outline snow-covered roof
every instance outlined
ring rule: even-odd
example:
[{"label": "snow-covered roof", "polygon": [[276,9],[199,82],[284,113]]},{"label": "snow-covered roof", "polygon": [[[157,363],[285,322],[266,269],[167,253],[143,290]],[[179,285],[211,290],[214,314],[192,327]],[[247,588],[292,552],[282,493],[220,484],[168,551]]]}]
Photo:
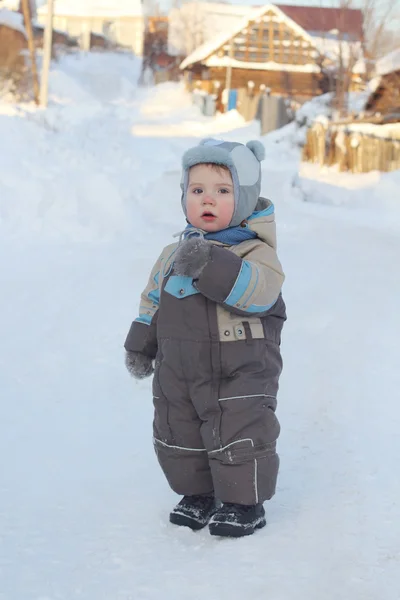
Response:
[{"label": "snow-covered roof", "polygon": [[2,8],[0,8],[0,24],[5,25],[10,28],[18,31],[22,33],[26,36],[25,28],[23,22],[23,18],[21,14],[13,11]]},{"label": "snow-covered roof", "polygon": [[341,124],[335,125],[335,123],[332,124],[332,127],[336,129],[345,129],[354,133],[359,133],[363,134],[372,135],[376,137],[389,138],[400,139],[400,123],[377,124],[367,123],[358,123],[354,122],[349,124]]},{"label": "snow-covered roof", "polygon": [[205,43],[200,46],[181,63],[180,68],[184,69],[191,65],[206,59],[220,47],[248,26],[249,21],[256,21],[262,17],[269,9],[275,12],[279,21],[284,22],[295,31],[314,46],[315,44],[312,37],[284,13],[277,6],[268,4],[252,10],[232,29],[228,33],[227,31]]},{"label": "snow-covered roof", "polygon": [[298,65],[294,64],[278,63],[273,61],[263,62],[248,62],[229,58],[228,55],[220,58],[214,55],[207,59],[205,64],[210,67],[226,67],[230,65],[233,67],[240,68],[257,70],[261,70],[297,72],[318,72],[320,71],[319,67],[315,64]]},{"label": "snow-covered roof", "polygon": [[366,61],[364,56],[361,56],[356,62],[353,68],[353,73],[356,74],[365,74],[367,70],[367,66]]},{"label": "snow-covered roof", "polygon": [[[143,10],[141,0],[55,0],[54,7],[54,15],[65,16],[94,17],[104,17],[108,18],[125,17],[131,17],[142,16]],[[43,15],[47,14],[47,3],[38,9],[38,13]]]},{"label": "snow-covered roof", "polygon": [[396,71],[400,70],[400,46],[399,48],[388,54],[379,60],[376,65],[376,73],[379,77]]},{"label": "snow-covered roof", "polygon": [[[197,48],[187,57],[183,61],[180,66],[181,69],[184,69],[189,66],[196,63],[204,60],[230,39],[231,34],[222,33],[214,38],[203,44]],[[242,27],[238,30],[240,31]]]}]

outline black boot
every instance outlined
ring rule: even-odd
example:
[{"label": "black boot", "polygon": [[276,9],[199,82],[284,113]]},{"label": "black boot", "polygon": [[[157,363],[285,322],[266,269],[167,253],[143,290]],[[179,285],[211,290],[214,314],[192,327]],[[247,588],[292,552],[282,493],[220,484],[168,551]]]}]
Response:
[{"label": "black boot", "polygon": [[214,497],[210,495],[195,495],[191,496],[184,496],[170,514],[170,522],[176,525],[189,527],[193,530],[199,530],[206,526],[218,505]]},{"label": "black boot", "polygon": [[214,514],[209,525],[210,534],[215,536],[232,537],[240,537],[250,535],[254,533],[256,529],[261,529],[266,525],[265,512],[264,508],[262,504],[250,505],[243,505],[230,503],[226,503],[220,508]]}]

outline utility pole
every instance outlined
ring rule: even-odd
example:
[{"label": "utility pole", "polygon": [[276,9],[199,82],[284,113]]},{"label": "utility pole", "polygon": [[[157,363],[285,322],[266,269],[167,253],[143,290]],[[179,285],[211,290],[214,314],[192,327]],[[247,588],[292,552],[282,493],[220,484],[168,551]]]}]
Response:
[{"label": "utility pole", "polygon": [[82,23],[81,32],[81,49],[86,52],[90,52],[91,48],[91,29],[88,20],[86,20]]},{"label": "utility pole", "polygon": [[48,100],[49,74],[51,64],[52,52],[53,26],[54,4],[54,0],[47,0],[47,14],[46,25],[44,34],[43,49],[43,59],[42,74],[40,92],[40,105],[47,108]]},{"label": "utility pole", "polygon": [[33,85],[34,99],[36,104],[39,105],[39,82],[36,61],[35,44],[33,31],[32,27],[31,16],[31,11],[30,4],[29,0],[21,0],[21,4],[24,18],[24,22],[27,34],[28,40],[28,45],[30,54],[31,62],[31,69],[33,81]]},{"label": "utility pole", "polygon": [[224,89],[226,100],[226,110],[228,110],[229,102],[229,98],[231,85],[232,75],[232,63],[234,52],[234,42],[233,37],[229,43],[229,50],[228,59],[229,61],[227,67],[226,74],[225,91]]}]

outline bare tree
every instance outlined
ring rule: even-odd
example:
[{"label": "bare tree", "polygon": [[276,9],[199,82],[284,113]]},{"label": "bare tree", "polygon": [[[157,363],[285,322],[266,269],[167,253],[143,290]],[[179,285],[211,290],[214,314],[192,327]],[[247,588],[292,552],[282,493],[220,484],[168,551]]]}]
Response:
[{"label": "bare tree", "polygon": [[[334,97],[333,104],[340,116],[344,116],[348,111],[348,100],[355,74],[354,70],[357,63],[360,64],[359,76],[366,82],[370,79],[374,68],[374,63],[377,58],[392,50],[400,45],[400,7],[397,0],[362,0],[362,4],[356,4],[355,0],[333,0],[331,7],[339,9],[336,15],[336,40],[334,40],[336,48],[333,52],[324,52],[324,44],[329,49],[329,38],[332,42],[332,32],[323,36],[320,51],[320,55],[317,60],[324,78],[326,90],[333,92]],[[363,17],[362,32],[353,31],[348,22],[350,16],[348,9],[360,9]]]},{"label": "bare tree", "polygon": [[400,6],[397,0],[363,0],[362,8],[364,19],[365,45],[366,51],[371,58],[376,59],[391,51],[400,45]]},{"label": "bare tree", "polygon": [[364,41],[362,29],[348,23],[350,15],[348,11],[353,8],[353,0],[338,0],[335,5],[328,7],[337,9],[332,19],[332,14],[322,14],[321,22],[325,21],[325,29],[331,29],[321,34],[318,44],[318,55],[316,60],[321,70],[323,80],[322,85],[324,91],[333,93],[333,108],[343,117],[348,111],[348,93],[352,84],[354,67],[363,56],[363,47]]},{"label": "bare tree", "polygon": [[170,13],[169,36],[169,43],[171,50],[173,49],[175,54],[183,56],[187,56],[205,41],[206,15],[203,7],[196,2],[190,2],[178,7],[173,8]]}]

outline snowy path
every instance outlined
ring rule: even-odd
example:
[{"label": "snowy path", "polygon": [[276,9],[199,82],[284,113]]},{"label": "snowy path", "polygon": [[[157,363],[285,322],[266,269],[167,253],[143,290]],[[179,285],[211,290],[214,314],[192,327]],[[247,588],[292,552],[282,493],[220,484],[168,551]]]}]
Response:
[{"label": "snowy path", "polygon": [[[287,201],[287,179],[295,168],[294,157],[273,145],[267,153],[276,160],[264,174],[264,190],[277,204],[281,255],[287,274],[285,289],[289,318],[284,334],[285,367],[279,400],[281,472],[277,496],[267,505],[269,526],[251,539],[236,541],[211,539],[205,531],[196,534],[168,525],[167,515],[176,498],[168,488],[156,464],[151,441],[152,408],[149,382],[134,384],[125,373],[121,347],[149,269],[159,249],[182,224],[178,201],[179,155],[193,131],[180,138],[132,136],[132,127],[140,125],[140,106],[131,119],[117,107],[83,124],[89,133],[82,147],[75,130],[43,135],[39,159],[28,149],[21,168],[32,169],[31,180],[9,176],[8,185],[19,199],[31,185],[57,194],[53,205],[14,220],[0,248],[0,338],[3,342],[0,358],[0,600],[240,600],[247,598],[254,600],[398,600],[400,592],[399,477],[400,440],[398,318],[400,237],[393,233],[342,221],[341,210]],[[169,125],[170,112],[147,108],[146,127]],[[95,180],[94,197],[101,199],[102,217],[84,186]],[[59,200],[75,202],[75,213],[56,212]],[[44,179],[41,160],[46,154],[55,169]],[[241,129],[238,137],[250,134],[250,129]],[[57,224],[60,236],[49,234]],[[16,212],[7,212],[8,225]]]}]

